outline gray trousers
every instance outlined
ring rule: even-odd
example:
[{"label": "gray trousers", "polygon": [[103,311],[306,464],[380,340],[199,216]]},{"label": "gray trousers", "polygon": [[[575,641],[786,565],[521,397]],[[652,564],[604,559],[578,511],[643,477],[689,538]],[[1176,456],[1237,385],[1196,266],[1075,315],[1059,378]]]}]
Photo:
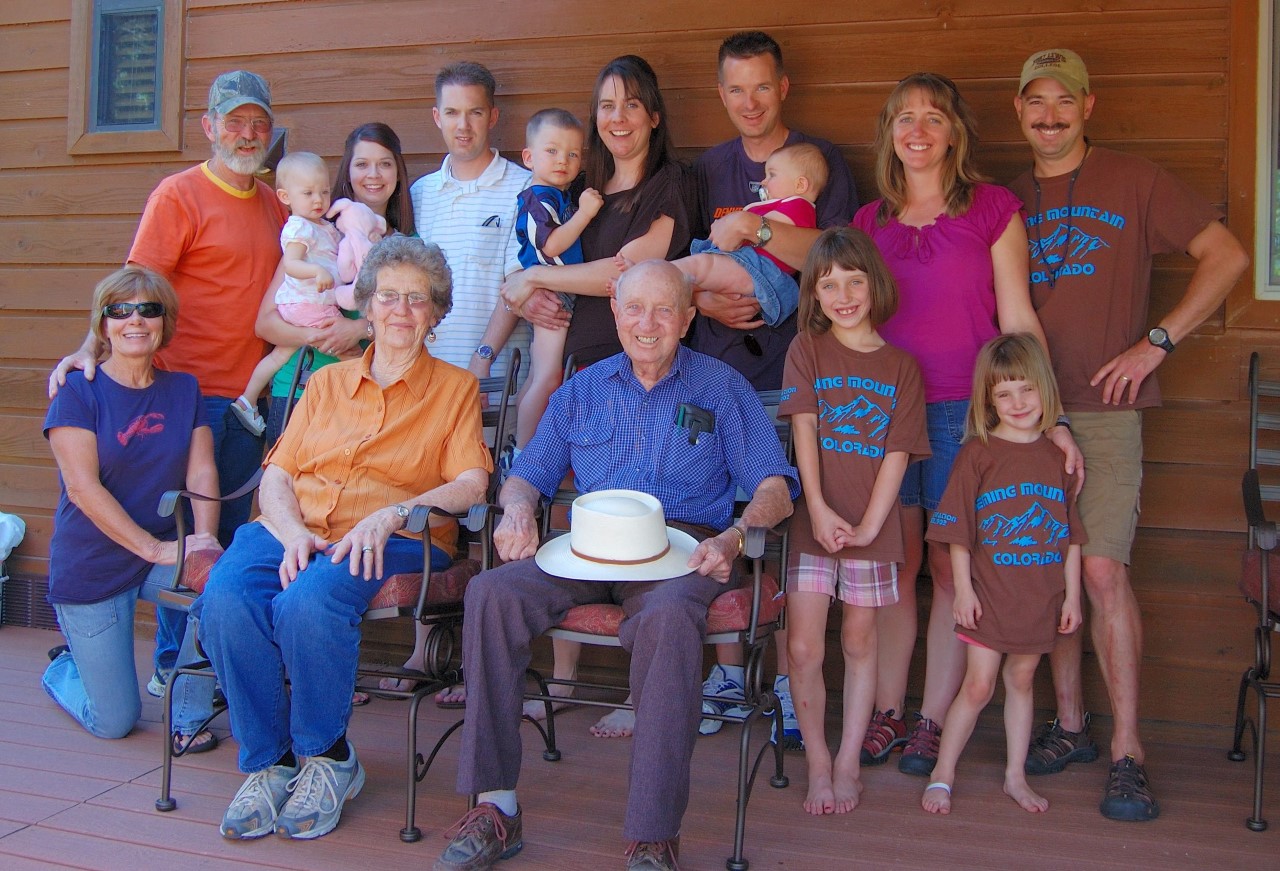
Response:
[{"label": "gray trousers", "polygon": [[548,575],[529,559],[501,566],[472,578],[466,593],[463,639],[467,700],[457,784],[460,794],[516,788],[521,764],[520,716],[531,641],[561,622],[571,607],[584,604],[615,603],[624,608],[619,640],[631,655],[630,688],[634,697],[636,725],[632,742],[624,839],[632,841],[660,841],[676,837],[688,802],[691,759],[701,713],[702,649],[708,606],[718,595],[737,584],[736,574],[726,586],[695,573],[659,582],[606,583],[568,580]]}]

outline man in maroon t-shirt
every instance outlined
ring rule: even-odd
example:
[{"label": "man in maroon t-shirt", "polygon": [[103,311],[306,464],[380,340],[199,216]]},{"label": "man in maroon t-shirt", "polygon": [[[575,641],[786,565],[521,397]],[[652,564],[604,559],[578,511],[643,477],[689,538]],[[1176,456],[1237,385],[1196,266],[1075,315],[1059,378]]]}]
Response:
[{"label": "man in maroon t-shirt", "polygon": [[[1154,372],[1181,341],[1221,305],[1249,262],[1240,244],[1220,222],[1220,214],[1169,173],[1142,158],[1090,145],[1083,129],[1096,104],[1082,59],[1067,49],[1035,52],[1024,65],[1015,106],[1023,133],[1033,150],[1034,166],[1010,186],[1023,200],[1031,257],[1031,292],[1045,333],[1073,435],[1084,456],[1087,478],[1078,505],[1090,543],[1084,546],[1084,585],[1092,607],[1092,636],[1114,715],[1109,781],[1099,810],[1110,819],[1138,821],[1154,819],[1160,810],[1147,780],[1137,715],[1142,639],[1139,609],[1131,587],[1128,565],[1137,520],[1141,465],[1141,409],[1160,404]],[[1081,633],[1060,637],[1051,658],[1059,716],[1034,737],[1026,765],[1029,774],[1048,774],[1097,756],[1083,708],[1080,677]],[[1182,251],[1197,259],[1197,266],[1178,304],[1148,329],[1151,255]]]}]

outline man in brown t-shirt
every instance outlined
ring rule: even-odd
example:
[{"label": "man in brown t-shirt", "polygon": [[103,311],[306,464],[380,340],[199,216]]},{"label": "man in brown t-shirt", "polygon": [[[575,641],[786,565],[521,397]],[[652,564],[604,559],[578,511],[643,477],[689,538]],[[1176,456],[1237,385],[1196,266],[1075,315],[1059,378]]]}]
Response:
[{"label": "man in brown t-shirt", "polygon": [[[1141,464],[1141,409],[1160,404],[1154,371],[1175,347],[1221,304],[1249,262],[1240,244],[1220,222],[1221,214],[1163,169],[1141,158],[1090,145],[1083,129],[1096,104],[1083,60],[1071,50],[1051,49],[1032,54],[1023,67],[1015,109],[1034,156],[1034,166],[1010,186],[1023,200],[1031,257],[1031,291],[1048,343],[1073,435],[1084,455],[1087,476],[1078,507],[1090,543],[1084,547],[1084,585],[1092,606],[1093,640],[1108,691],[1114,718],[1110,776],[1100,811],[1110,819],[1137,821],[1156,818],[1160,810],[1147,781],[1137,715],[1142,639],[1138,606],[1130,584],[1128,564],[1137,519]],[[1089,737],[1080,684],[1081,633],[1060,637],[1051,657],[1059,717],[1034,737],[1027,763],[1028,774],[1060,772],[1070,762],[1096,759],[1097,749]],[[1148,330],[1147,322],[1152,255],[1185,251],[1199,262],[1179,303]]]}]

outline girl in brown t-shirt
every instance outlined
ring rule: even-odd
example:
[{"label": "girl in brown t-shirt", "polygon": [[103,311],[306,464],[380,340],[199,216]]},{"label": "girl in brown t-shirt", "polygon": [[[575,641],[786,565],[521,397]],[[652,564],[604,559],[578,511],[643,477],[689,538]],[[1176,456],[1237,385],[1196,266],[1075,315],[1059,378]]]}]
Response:
[{"label": "girl in brown t-shirt", "polygon": [[[922,380],[912,356],[885,343],[876,330],[896,309],[896,285],[873,243],[859,230],[846,227],[825,230],[811,250],[800,281],[799,330],[786,358],[780,414],[790,416],[795,438],[795,453],[804,493],[791,524],[788,596],[790,682],[808,765],[809,787],[803,806],[811,814],[845,813],[857,806],[862,787],[860,780],[861,743],[872,713],[876,681],[876,608],[898,602],[897,565],[905,560],[897,493],[909,462],[928,455]],[[842,602],[842,647],[845,658],[845,712],[840,749],[833,762],[823,731],[826,695],[822,672],[828,611],[833,598]]]},{"label": "girl in brown t-shirt", "polygon": [[956,765],[981,710],[991,701],[1003,657],[1004,715],[1007,745],[1004,791],[1028,812],[1044,812],[1050,803],[1029,787],[1024,770],[1033,719],[1032,680],[1042,654],[1050,652],[1058,633],[1075,632],[1081,621],[1081,546],[1085,539],[1075,506],[1075,476],[1064,473],[1062,452],[1043,436],[1061,414],[1059,395],[1046,352],[1036,337],[1020,333],[996,337],[983,347],[977,360],[968,423],[971,437],[959,453],[940,506],[931,518],[927,539],[949,545],[955,585],[954,614],[957,636],[967,644],[967,670],[960,692],[948,711],[932,781],[925,789],[921,804],[929,813],[949,813]]}]

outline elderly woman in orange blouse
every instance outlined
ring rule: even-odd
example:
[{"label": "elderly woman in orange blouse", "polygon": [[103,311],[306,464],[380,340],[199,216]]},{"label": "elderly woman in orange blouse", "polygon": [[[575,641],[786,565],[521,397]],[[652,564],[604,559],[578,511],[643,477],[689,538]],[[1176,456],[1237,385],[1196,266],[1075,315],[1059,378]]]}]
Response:
[{"label": "elderly woman in orange blouse", "polygon": [[[367,257],[356,283],[356,302],[373,327],[374,341],[363,356],[316,371],[285,433],[267,457],[260,492],[261,518],[240,528],[193,609],[200,622],[200,635],[228,698],[232,728],[240,744],[239,766],[248,776],[222,818],[221,833],[231,840],[271,834],[304,839],[319,837],[336,826],[344,801],[360,792],[365,776],[346,734],[357,667],[361,617],[387,576],[422,569],[422,542],[403,532],[411,507],[425,504],[456,512],[482,500],[492,462],[482,436],[477,380],[468,372],[430,357],[423,342],[451,307],[451,274],[439,249],[416,238],[393,237],[380,242]],[[447,565],[456,541],[457,525],[447,520],[430,528],[433,570]]]}]

